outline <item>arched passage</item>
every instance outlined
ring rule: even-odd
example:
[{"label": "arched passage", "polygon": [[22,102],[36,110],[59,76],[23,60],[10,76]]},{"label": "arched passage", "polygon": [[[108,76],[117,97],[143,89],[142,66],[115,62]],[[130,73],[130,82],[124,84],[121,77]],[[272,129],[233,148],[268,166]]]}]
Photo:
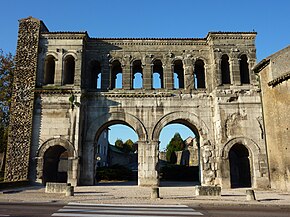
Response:
[{"label": "arched passage", "polygon": [[127,113],[121,112],[110,112],[103,115],[96,117],[91,123],[86,135],[85,141],[82,146],[83,159],[82,157],[81,183],[87,185],[93,185],[95,178],[95,172],[94,174],[95,169],[94,160],[95,155],[94,154],[95,142],[100,136],[102,132],[110,126],[116,124],[123,124],[130,127],[135,131],[138,136],[138,147],[140,142],[144,143],[148,138],[146,130],[142,122],[138,118],[133,115]]},{"label": "arched passage", "polygon": [[37,155],[38,162],[37,171],[37,178],[40,182],[44,183],[49,182],[67,182],[73,185],[77,185],[77,179],[76,175],[77,174],[73,175],[77,168],[78,160],[74,148],[71,143],[65,140],[61,139],[55,139],[53,138],[46,141],[40,148]]},{"label": "arched passage", "polygon": [[94,170],[95,184],[100,181],[116,180],[121,181],[133,181],[133,183],[137,183],[138,167],[138,137],[134,129],[127,123],[123,121],[117,120],[106,122],[96,133],[96,137],[94,143],[94,157],[95,161]]},{"label": "arched passage", "polygon": [[[258,178],[256,173],[255,172],[259,166],[259,159],[261,156],[261,150],[259,146],[252,140],[248,138],[244,137],[235,137],[237,138],[233,138],[227,142],[225,144],[221,151],[222,160],[220,165],[221,169],[221,171],[222,183],[223,187],[228,188],[232,187],[232,175],[231,172],[232,168],[235,168],[233,164],[231,168],[231,164],[235,163],[235,159],[234,161],[232,161],[236,154],[236,157],[248,156],[250,167],[250,175],[251,177],[250,182],[251,186],[255,187],[258,185],[257,180]],[[241,173],[241,171],[237,171],[236,173]],[[234,183],[233,187],[235,187]],[[235,176],[234,179],[236,178]],[[244,186],[239,186],[242,187]]]},{"label": "arched passage", "polygon": [[46,151],[44,155],[43,174],[43,183],[50,182],[61,182],[65,183],[67,182],[68,162],[68,155],[67,151],[63,146],[57,145],[52,147],[51,147],[47,150]]},{"label": "arched passage", "polygon": [[200,177],[199,179],[201,184],[211,185],[214,181],[215,177],[215,173],[216,172],[212,171],[213,165],[213,160],[214,154],[213,149],[210,142],[207,137],[208,137],[208,128],[204,122],[198,118],[198,116],[192,113],[188,112],[173,112],[164,116],[158,121],[153,130],[152,135],[152,141],[159,141],[159,137],[162,129],[167,125],[173,123],[177,123],[182,124],[186,126],[192,130],[196,136],[199,147],[199,173]]},{"label": "arched passage", "polygon": [[233,145],[230,150],[229,155],[230,172],[231,186],[232,188],[241,187],[251,187],[251,173],[249,156],[249,152],[247,148],[242,144],[236,143],[238,144]]}]

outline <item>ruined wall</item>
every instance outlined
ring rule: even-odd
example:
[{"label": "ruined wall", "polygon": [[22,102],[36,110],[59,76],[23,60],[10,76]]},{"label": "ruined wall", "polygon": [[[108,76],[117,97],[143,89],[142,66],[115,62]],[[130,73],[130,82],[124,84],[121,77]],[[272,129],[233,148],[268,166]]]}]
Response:
[{"label": "ruined wall", "polygon": [[286,75],[290,73],[290,47],[289,47],[269,57],[268,63],[259,73],[261,84],[263,108],[268,154],[271,185],[272,188],[285,191],[290,191],[290,152],[289,148],[290,134],[290,115],[289,111],[290,101],[290,80]]},{"label": "ruined wall", "polygon": [[13,89],[13,93],[11,102],[9,131],[8,140],[6,160],[5,177],[5,181],[19,181],[28,180],[30,149],[32,126],[33,109],[34,101],[34,95],[33,91],[36,81],[37,63],[39,39],[40,31],[42,27],[41,21],[33,18],[19,20],[19,27],[17,47],[16,58],[16,65],[14,73]]}]

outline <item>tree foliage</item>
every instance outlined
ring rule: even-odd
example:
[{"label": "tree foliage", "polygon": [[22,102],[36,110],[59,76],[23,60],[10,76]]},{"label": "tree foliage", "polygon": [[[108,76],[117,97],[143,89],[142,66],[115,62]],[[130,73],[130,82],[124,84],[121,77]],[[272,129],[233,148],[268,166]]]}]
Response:
[{"label": "tree foliage", "polygon": [[120,150],[123,152],[127,153],[134,152],[135,150],[133,141],[130,139],[129,139],[124,143],[121,139],[117,139],[115,142],[115,146]]},{"label": "tree foliage", "polygon": [[176,151],[180,151],[184,150],[185,146],[184,142],[179,133],[175,133],[173,137],[170,141],[166,148],[166,158],[168,162],[175,164],[177,160],[176,154],[175,153]]},{"label": "tree foliage", "polygon": [[7,142],[8,127],[9,119],[9,109],[11,101],[12,91],[13,72],[14,68],[14,58],[12,54],[11,53],[5,54],[0,48],[0,122],[0,152],[4,152]]}]

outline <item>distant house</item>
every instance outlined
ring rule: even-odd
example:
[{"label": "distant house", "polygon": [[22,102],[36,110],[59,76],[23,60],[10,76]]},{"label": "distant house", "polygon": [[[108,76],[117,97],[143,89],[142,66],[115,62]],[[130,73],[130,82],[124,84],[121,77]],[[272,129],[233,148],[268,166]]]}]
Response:
[{"label": "distant house", "polygon": [[109,129],[105,129],[101,134],[96,145],[95,150],[95,154],[96,166],[99,167],[108,166],[108,149],[109,145],[108,136]]},{"label": "distant house", "polygon": [[133,153],[126,153],[122,151],[115,146],[113,145],[109,145],[108,160],[108,166],[119,165],[127,167],[129,169],[134,170],[138,170],[138,164],[137,162],[138,154],[137,152]]}]

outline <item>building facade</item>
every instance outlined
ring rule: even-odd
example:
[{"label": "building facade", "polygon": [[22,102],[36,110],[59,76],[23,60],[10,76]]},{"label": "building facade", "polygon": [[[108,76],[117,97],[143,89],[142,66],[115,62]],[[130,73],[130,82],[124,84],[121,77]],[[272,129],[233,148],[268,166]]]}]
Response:
[{"label": "building facade", "polygon": [[286,191],[290,191],[290,115],[289,111],[290,101],[290,46],[287,47],[268,57],[255,66],[254,71],[259,74],[261,86],[262,99],[263,113],[266,136],[266,140],[271,184],[271,188]]},{"label": "building facade", "polygon": [[50,175],[55,168],[48,168],[47,159],[53,156],[55,163],[65,151],[67,158],[67,181],[75,185],[94,185],[96,142],[104,130],[108,129],[111,125],[120,123],[131,127],[138,134],[138,185],[143,186],[159,186],[158,170],[159,136],[162,129],[168,124],[179,123],[189,127],[197,137],[199,157],[200,184],[209,186],[219,185],[225,188],[240,186],[251,186],[257,188],[269,188],[269,178],[261,102],[258,84],[255,73],[250,69],[256,64],[255,32],[211,32],[204,38],[92,38],[85,32],[50,32],[42,21],[32,18],[20,19],[17,52],[17,63],[15,75],[11,114],[12,114],[5,175],[6,181],[29,180],[43,183],[50,180],[47,176],[47,169]]}]

